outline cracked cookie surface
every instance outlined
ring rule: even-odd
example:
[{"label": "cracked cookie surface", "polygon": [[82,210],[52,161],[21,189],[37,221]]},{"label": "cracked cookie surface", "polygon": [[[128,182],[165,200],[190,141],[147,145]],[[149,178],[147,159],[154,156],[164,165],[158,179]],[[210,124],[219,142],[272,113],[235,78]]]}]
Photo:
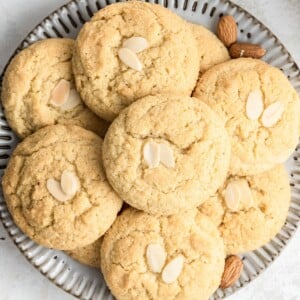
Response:
[{"label": "cracked cookie surface", "polygon": [[[197,209],[167,217],[158,217],[130,208],[120,215],[104,237],[101,249],[101,268],[105,279],[111,291],[118,300],[129,300],[166,299],[206,300],[219,286],[224,267],[225,252],[223,242],[216,227],[206,216],[197,212]],[[183,269],[174,283],[167,284],[163,281],[161,273],[153,273],[149,267],[146,256],[148,244],[158,244],[164,248],[166,253],[166,265],[175,257],[182,254],[184,258]]]},{"label": "cracked cookie surface", "polygon": [[[111,121],[127,106],[136,100],[142,97],[159,93],[168,93],[190,95],[197,81],[200,61],[195,39],[188,23],[167,9],[159,5],[135,1],[113,4],[108,6],[96,13],[92,19],[83,26],[76,41],[73,62],[73,66],[77,88],[86,104],[98,115],[107,120]],[[126,66],[118,57],[118,52],[125,40],[133,36],[146,38],[150,47],[137,54],[143,66],[142,71],[138,72]]]},{"label": "cracked cookie surface", "polygon": [[[32,239],[43,246],[63,250],[70,250],[90,244],[103,235],[113,222],[123,203],[107,182],[102,165],[101,156],[103,140],[95,134],[77,126],[52,125],[41,129],[21,142],[14,151],[7,167],[2,181],[3,191],[8,208],[16,224]],[[50,194],[47,188],[47,180],[53,178],[60,181],[61,175],[65,170],[73,172],[77,176],[79,183],[79,188],[73,199],[63,202],[59,201]]]},{"label": "cracked cookie surface", "polygon": [[86,107],[83,102],[71,109],[67,110],[62,110],[58,107],[51,105],[50,100],[52,91],[61,79],[69,81],[74,85],[73,75],[71,63],[74,41],[70,39],[47,39],[35,43],[29,47],[23,50],[13,58],[4,76],[2,92],[2,102],[5,109],[5,115],[9,124],[19,137],[23,138],[31,134],[37,130],[48,125],[60,124],[71,125],[77,125],[93,131],[103,137],[108,126],[107,122],[99,118]]},{"label": "cracked cookie surface", "polygon": [[215,34],[203,26],[196,24],[191,24],[192,31],[196,39],[197,43],[197,49],[200,55],[200,76],[206,71],[213,66],[229,60],[230,58],[227,48],[225,46],[218,38]]},{"label": "cracked cookie surface", "polygon": [[[253,175],[270,169],[276,165],[285,161],[294,150],[298,142],[299,112],[300,114],[299,99],[297,93],[288,80],[280,70],[269,65],[262,61],[248,58],[241,58],[229,61],[213,67],[206,72],[200,79],[195,90],[194,95],[209,105],[223,120],[231,140],[232,151],[232,155],[230,167],[230,173],[240,175]],[[262,115],[256,120],[251,120],[247,117],[246,110],[246,104],[250,93],[257,90],[261,90],[262,95],[264,110],[272,103],[279,102],[283,104],[283,114],[277,123],[271,127],[267,128],[262,125]]]},{"label": "cracked cookie surface", "polygon": [[74,249],[75,250],[66,251],[66,253],[76,260],[81,263],[95,268],[99,268],[100,266],[100,249],[102,242],[103,238],[101,237],[91,244],[90,244],[86,246]]},{"label": "cracked cookie surface", "polygon": [[[108,179],[116,191],[124,201],[134,207],[154,214],[167,215],[176,213],[198,206],[217,190],[226,178],[230,157],[230,147],[228,135],[219,117],[204,103],[195,98],[166,95],[147,96],[137,101],[121,112],[111,125],[104,140],[103,153],[103,161]],[[173,152],[175,167],[167,167],[161,163],[156,168],[150,168],[147,164],[143,155],[145,145],[150,142],[163,143]]]},{"label": "cracked cookie surface", "polygon": [[[254,176],[229,176],[225,183],[224,187],[220,189],[216,196],[212,197],[199,207],[200,211],[210,217],[213,222],[218,226],[224,241],[227,254],[236,254],[254,250],[269,242],[280,230],[286,219],[290,202],[290,192],[289,179],[283,165],[279,165],[271,170]],[[253,198],[253,203],[245,202],[241,203],[238,211],[234,212],[230,211],[226,205],[224,199],[224,191],[228,183],[239,179],[244,179],[248,182]]]}]

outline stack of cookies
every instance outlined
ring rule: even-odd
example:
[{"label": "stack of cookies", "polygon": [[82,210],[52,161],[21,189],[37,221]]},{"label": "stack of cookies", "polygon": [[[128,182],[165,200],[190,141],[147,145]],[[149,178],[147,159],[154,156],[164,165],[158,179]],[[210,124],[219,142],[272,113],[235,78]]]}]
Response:
[{"label": "stack of cookies", "polygon": [[31,239],[44,246],[65,251],[82,263],[100,268],[113,295],[118,299],[174,299],[201,300],[208,299],[219,286],[228,287],[232,282],[221,281],[226,257],[257,249],[273,238],[283,225],[287,215],[290,199],[289,179],[283,165],[298,143],[300,103],[296,92],[281,71],[260,60],[251,58],[230,59],[227,48],[213,33],[199,25],[190,24],[168,10],[158,5],[135,1],[110,5],[96,13],[92,19],[84,25],[75,41],[68,39],[50,39],[37,42],[21,52],[11,61],[3,80],[2,101],[9,124],[21,139],[11,158],[2,181],[4,195],[10,212],[16,223]]}]

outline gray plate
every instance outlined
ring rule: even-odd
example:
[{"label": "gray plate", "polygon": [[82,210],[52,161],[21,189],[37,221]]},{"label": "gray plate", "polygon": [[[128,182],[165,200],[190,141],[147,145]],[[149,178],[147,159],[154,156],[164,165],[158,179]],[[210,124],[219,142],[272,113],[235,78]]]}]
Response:
[{"label": "gray plate", "polygon": [[[18,248],[37,270],[62,289],[79,298],[96,300],[113,299],[99,271],[82,265],[73,260],[61,251],[51,250],[38,245],[21,232],[19,228],[15,225],[7,209],[1,192],[0,203],[0,217],[6,229]],[[248,13],[239,7],[226,0],[197,1],[191,0],[161,0],[155,2],[165,6],[189,21],[202,24],[214,31],[219,18],[221,14],[232,14],[238,23],[240,41],[260,44],[268,50],[267,54],[264,58],[265,61],[282,70],[299,93],[300,91],[299,69],[288,52],[276,37],[262,24]],[[258,250],[241,255],[244,262],[244,269],[238,282],[232,287],[225,290],[218,289],[211,299],[220,299],[230,295],[253,280],[265,270],[279,255],[297,228],[300,218],[300,162],[300,150],[297,149],[286,164],[291,176],[292,199],[287,220],[280,233],[266,245]],[[89,20],[94,12],[115,1],[93,0],[75,0],[60,8],[43,20],[26,38],[17,49],[15,53],[38,40],[53,37],[68,37],[75,38],[83,23]],[[18,141],[6,122],[4,114],[1,108],[0,113],[0,175],[2,176],[11,153]]]}]

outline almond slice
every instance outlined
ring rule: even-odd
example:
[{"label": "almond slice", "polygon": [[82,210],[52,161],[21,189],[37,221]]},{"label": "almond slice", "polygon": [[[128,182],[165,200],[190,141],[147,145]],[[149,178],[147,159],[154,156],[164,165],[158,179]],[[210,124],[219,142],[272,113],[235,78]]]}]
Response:
[{"label": "almond slice", "polygon": [[227,186],[225,190],[225,194],[224,196],[227,207],[232,211],[236,211],[238,210],[241,198],[241,191],[239,187],[239,183],[235,182],[237,181],[231,181]]},{"label": "almond slice", "polygon": [[166,167],[170,168],[174,168],[175,166],[175,161],[173,153],[173,149],[166,144],[164,143],[162,143],[158,146],[160,146],[160,162],[166,166]]},{"label": "almond slice", "polygon": [[251,189],[250,189],[248,181],[245,179],[241,179],[235,182],[238,184],[239,184],[241,199],[240,199],[247,207],[251,207],[254,203],[253,195]]},{"label": "almond slice", "polygon": [[278,101],[276,101],[268,106],[264,111],[261,119],[263,126],[267,128],[271,127],[277,123],[280,119],[281,118],[284,111],[284,106],[282,102]]},{"label": "almond slice", "polygon": [[166,253],[163,247],[159,244],[149,244],[146,252],[147,262],[151,270],[156,273],[160,273],[165,263],[166,257]]},{"label": "almond slice", "polygon": [[60,183],[56,180],[52,178],[50,179],[48,179],[46,184],[48,192],[56,199],[59,201],[64,202],[69,200],[73,197],[72,196],[65,194],[62,189]]},{"label": "almond slice", "polygon": [[75,89],[71,89],[69,95],[69,96],[67,100],[61,107],[61,109],[65,111],[73,109],[75,107],[81,103],[83,103],[82,102],[81,98],[79,94]]},{"label": "almond slice", "polygon": [[262,94],[261,90],[253,90],[248,96],[248,97],[246,105],[246,111],[247,117],[251,120],[257,120],[260,116],[263,111],[263,103]]},{"label": "almond slice", "polygon": [[184,256],[182,255],[178,255],[177,257],[172,260],[167,264],[163,270],[162,275],[162,279],[165,283],[170,284],[176,281],[182,271],[184,262]]},{"label": "almond slice", "polygon": [[76,175],[73,172],[65,170],[62,174],[61,177],[61,188],[62,190],[65,194],[73,197],[76,193],[78,189],[78,179]]},{"label": "almond slice", "polygon": [[160,161],[160,145],[155,142],[147,142],[144,147],[143,150],[143,155],[145,160],[149,167],[150,168],[154,168],[158,166]]},{"label": "almond slice", "polygon": [[121,48],[118,53],[120,59],[124,64],[133,69],[137,71],[141,71],[143,67],[142,64],[136,54],[131,50],[127,48]]},{"label": "almond slice", "polygon": [[66,103],[69,97],[70,91],[70,82],[64,79],[61,79],[52,91],[51,96],[50,103],[56,107],[59,107]]},{"label": "almond slice", "polygon": [[125,48],[129,49],[135,53],[138,53],[148,48],[149,46],[148,42],[145,38],[141,37],[132,37],[124,41],[123,46]]}]

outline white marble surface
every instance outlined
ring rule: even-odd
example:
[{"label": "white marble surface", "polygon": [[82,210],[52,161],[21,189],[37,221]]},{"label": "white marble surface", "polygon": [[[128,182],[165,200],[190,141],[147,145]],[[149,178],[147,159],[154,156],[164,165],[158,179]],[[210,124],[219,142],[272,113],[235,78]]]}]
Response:
[{"label": "white marble surface", "polygon": [[[29,264],[10,240],[0,223],[0,239],[0,251],[0,300],[51,300],[66,300],[75,299],[52,284]],[[228,299],[233,300],[300,300],[300,232],[298,231],[288,246],[281,255],[266,272],[252,283]],[[61,5],[67,2],[66,0],[50,0],[46,1],[36,0],[0,0],[0,34],[1,38],[0,47],[0,72],[2,70],[12,52],[23,38],[42,18]],[[300,0],[234,0],[235,3],[247,9],[272,30],[286,46],[300,66]]]}]

